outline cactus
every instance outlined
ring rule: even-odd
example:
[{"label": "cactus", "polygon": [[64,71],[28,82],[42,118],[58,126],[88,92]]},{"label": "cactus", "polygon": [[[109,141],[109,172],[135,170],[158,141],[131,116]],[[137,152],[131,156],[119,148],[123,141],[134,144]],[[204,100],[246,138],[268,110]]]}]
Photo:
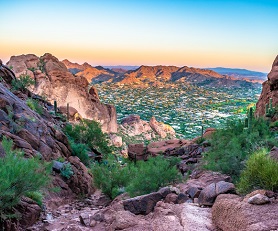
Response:
[{"label": "cactus", "polygon": [[272,99],[273,98],[269,98],[269,104],[266,104],[265,107],[265,116],[268,117],[272,118],[274,116],[275,112],[275,108],[273,108]]},{"label": "cactus", "polygon": [[67,108],[66,112],[67,116],[67,120],[69,121],[69,116],[70,118],[69,113],[69,103],[67,103]]},{"label": "cactus", "polygon": [[245,128],[248,128],[248,118],[245,118],[244,125]]},{"label": "cactus", "polygon": [[56,116],[57,114],[57,101],[55,99],[54,104],[54,110]]},{"label": "cactus", "polygon": [[254,116],[253,112],[253,108],[252,107],[249,109],[248,118],[248,129],[251,134],[252,130],[252,128],[253,122],[252,124]]}]

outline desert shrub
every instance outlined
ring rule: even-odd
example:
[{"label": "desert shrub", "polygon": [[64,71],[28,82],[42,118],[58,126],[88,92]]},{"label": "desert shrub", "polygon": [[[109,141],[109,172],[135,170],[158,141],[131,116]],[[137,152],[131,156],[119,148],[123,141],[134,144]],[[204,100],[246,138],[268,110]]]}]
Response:
[{"label": "desert shrub", "polygon": [[127,169],[127,174],[131,175],[132,177],[126,189],[130,196],[136,196],[153,192],[158,190],[159,188],[180,180],[181,180],[181,175],[176,166],[177,162],[177,159],[171,158],[172,159],[167,159],[162,156],[157,156],[149,159],[148,161],[138,161],[136,165],[130,164]]},{"label": "desert shrub", "polygon": [[77,156],[83,164],[85,164],[88,168],[90,164],[90,159],[88,155],[88,145],[81,143],[76,143],[72,140],[70,140],[70,145],[72,150],[72,154],[73,156]]},{"label": "desert shrub", "polygon": [[29,87],[35,84],[35,80],[30,77],[30,76],[26,74],[22,74],[21,76],[20,74],[20,77],[13,80],[12,81],[11,86],[12,84],[12,90],[17,90],[24,91]]},{"label": "desert shrub", "polygon": [[34,191],[26,193],[26,196],[30,198],[36,202],[41,208],[43,204],[43,196],[41,192],[37,191]]},{"label": "desert shrub", "polygon": [[44,114],[43,113],[43,107],[40,105],[38,100],[30,98],[29,97],[26,101],[27,106],[31,109],[36,112],[40,115]]},{"label": "desert shrub", "polygon": [[35,158],[31,158],[27,159],[23,157],[23,152],[16,150],[12,150],[13,142],[5,137],[3,137],[2,144],[6,154],[4,158],[0,158],[0,213],[1,219],[5,219],[5,215],[10,212],[13,207],[19,203],[21,197],[37,191],[44,187],[49,181],[50,165],[43,164],[41,161]]},{"label": "desert shrub", "polygon": [[114,198],[122,192],[123,192],[123,188],[128,184],[130,175],[127,175],[125,170],[125,166],[123,166],[120,162],[116,161],[114,156],[110,155],[109,154],[108,160],[104,161],[101,163],[94,163],[91,167],[94,178],[94,184],[97,188],[101,189],[103,193],[110,197],[112,199]]},{"label": "desert shrub", "polygon": [[177,168],[176,169],[177,159],[175,158],[171,158],[167,159],[161,156],[157,157],[149,158],[149,161],[137,161],[136,164],[129,162],[122,164],[116,161],[114,157],[112,157],[106,161],[100,164],[94,164],[92,167],[92,172],[94,176],[94,183],[97,188],[99,188],[107,195],[111,198],[114,198],[118,195],[124,192],[128,192],[130,196],[134,196],[146,194],[156,191],[161,187],[172,183],[181,180],[181,175]]},{"label": "desert shrub", "polygon": [[240,173],[244,166],[244,162],[249,156],[253,152],[264,147],[271,148],[275,145],[277,145],[277,141],[274,137],[274,134],[270,131],[268,122],[262,119],[254,119],[253,122],[251,131],[245,127],[243,122],[239,120],[240,121],[231,120],[233,121],[228,121],[225,128],[217,130],[213,135],[211,141],[211,150],[204,154],[203,163],[204,168],[214,171],[218,171],[232,176],[234,181],[238,179]]},{"label": "desert shrub", "polygon": [[269,190],[278,191],[278,162],[270,158],[270,157],[267,153],[267,149],[261,149],[250,156],[246,163],[246,166],[242,173],[241,173],[239,182],[237,186],[240,193],[247,193],[255,189],[265,189]]},{"label": "desert shrub", "polygon": [[71,125],[72,124],[67,124],[64,129],[65,134],[73,141],[77,144],[79,143],[87,145],[89,149],[93,150],[94,149],[95,149],[104,155],[111,153],[111,149],[108,145],[108,136],[102,132],[99,122],[87,120],[82,120],[79,124]]},{"label": "desert shrub", "polygon": [[66,179],[70,179],[70,178],[74,173],[72,169],[72,167],[70,163],[68,163],[64,164],[64,165],[60,172],[61,176],[65,177]]}]

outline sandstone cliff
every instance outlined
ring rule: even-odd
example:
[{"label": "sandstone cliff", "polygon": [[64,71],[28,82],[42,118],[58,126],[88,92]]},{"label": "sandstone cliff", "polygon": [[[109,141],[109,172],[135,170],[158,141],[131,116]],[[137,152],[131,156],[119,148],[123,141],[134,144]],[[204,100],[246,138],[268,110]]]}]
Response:
[{"label": "sandstone cliff", "polygon": [[263,83],[263,86],[261,94],[259,99],[256,105],[256,110],[255,115],[258,116],[265,116],[265,105],[269,103],[269,99],[272,98],[273,106],[274,108],[278,103],[278,56],[277,56],[272,66],[272,69],[268,75],[268,80]]},{"label": "sandstone cliff", "polygon": [[47,53],[41,57],[38,57],[32,54],[16,56],[12,56],[7,65],[12,66],[17,77],[26,73],[36,80],[36,84],[32,91],[37,94],[47,97],[48,101],[52,102],[56,99],[58,106],[66,106],[68,102],[70,106],[76,109],[83,118],[91,119],[101,123],[103,131],[108,132],[117,132],[116,111],[114,106],[106,104],[102,104],[96,96],[95,89],[89,89],[89,83],[83,76],[75,76],[67,70],[67,67],[55,57],[52,55]]}]

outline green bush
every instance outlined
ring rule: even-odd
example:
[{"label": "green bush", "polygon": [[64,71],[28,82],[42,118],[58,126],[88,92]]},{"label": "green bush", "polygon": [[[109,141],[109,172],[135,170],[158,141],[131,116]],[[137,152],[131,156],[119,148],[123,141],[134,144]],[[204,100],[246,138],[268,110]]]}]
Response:
[{"label": "green bush", "polygon": [[109,155],[108,160],[104,161],[101,163],[95,163],[91,167],[93,176],[94,176],[94,186],[102,190],[102,192],[108,196],[112,199],[113,199],[123,191],[122,189],[128,184],[130,175],[126,175],[125,167],[115,160],[115,156]]},{"label": "green bush", "polygon": [[26,74],[25,75],[21,74],[23,75],[20,75],[20,77],[13,80],[12,81],[11,86],[12,84],[12,90],[15,90],[26,91],[27,88],[35,84],[35,80],[30,77],[30,76]]},{"label": "green bush", "polygon": [[111,153],[111,149],[108,145],[108,136],[102,132],[100,125],[100,124],[95,121],[86,120],[82,120],[79,124],[71,125],[72,124],[67,124],[64,129],[65,134],[73,141],[77,144],[79,143],[87,145],[89,149],[93,150],[95,149],[104,155]]},{"label": "green bush", "polygon": [[127,172],[131,176],[133,176],[129,183],[126,190],[132,197],[153,192],[158,190],[159,188],[167,185],[181,180],[181,175],[179,171],[176,166],[178,160],[174,159],[167,159],[162,156],[158,156],[154,158],[149,158],[149,160],[145,162],[143,161],[139,161],[134,165],[130,165]]},{"label": "green bush", "polygon": [[90,159],[88,155],[88,149],[89,151],[88,145],[81,143],[75,143],[74,141],[70,140],[70,145],[72,150],[72,154],[73,156],[77,156],[81,161],[84,165],[85,164],[88,168],[90,164]]},{"label": "green bush", "polygon": [[26,101],[27,106],[31,109],[36,112],[40,115],[44,114],[43,113],[43,107],[40,105],[38,100],[30,98],[29,97]]},{"label": "green bush", "polygon": [[70,179],[70,178],[74,173],[72,169],[72,167],[70,163],[66,163],[61,170],[60,174],[62,174],[60,175],[66,178],[66,179]]},{"label": "green bush", "polygon": [[278,162],[270,158],[268,154],[266,149],[261,149],[250,156],[246,163],[246,166],[242,173],[241,173],[239,182],[237,186],[239,193],[247,193],[255,189],[265,189],[269,190],[278,191]]},{"label": "green bush", "polygon": [[211,150],[204,154],[203,163],[204,168],[214,171],[218,171],[232,176],[233,180],[237,180],[244,166],[244,162],[249,156],[253,152],[264,147],[271,148],[275,145],[277,145],[277,141],[274,137],[274,134],[270,131],[269,126],[269,122],[262,119],[253,119],[251,134],[250,130],[246,129],[242,121],[228,121],[225,128],[217,130],[213,135],[210,141],[211,145]]},{"label": "green bush", "polygon": [[177,159],[175,158],[171,158],[167,159],[161,156],[150,158],[148,161],[137,161],[136,164],[128,162],[123,165],[115,160],[115,158],[113,157],[106,161],[100,164],[95,164],[92,168],[92,172],[94,176],[94,183],[96,187],[101,189],[108,196],[113,199],[114,198],[121,193],[128,192],[130,196],[134,196],[146,194],[156,191],[161,187],[172,183],[181,180],[181,175],[177,168],[176,169]]},{"label": "green bush", "polygon": [[26,193],[26,196],[30,198],[36,202],[41,208],[43,204],[43,196],[41,192],[35,191],[30,192]]},{"label": "green bush", "polygon": [[12,150],[13,142],[5,137],[3,137],[2,144],[6,154],[4,158],[0,158],[0,215],[1,219],[5,219],[5,215],[9,214],[12,208],[18,204],[22,196],[28,196],[28,194],[35,192],[46,186],[49,181],[50,165],[43,164],[41,161],[35,158],[31,158],[27,159],[23,157],[23,152],[16,150]]}]

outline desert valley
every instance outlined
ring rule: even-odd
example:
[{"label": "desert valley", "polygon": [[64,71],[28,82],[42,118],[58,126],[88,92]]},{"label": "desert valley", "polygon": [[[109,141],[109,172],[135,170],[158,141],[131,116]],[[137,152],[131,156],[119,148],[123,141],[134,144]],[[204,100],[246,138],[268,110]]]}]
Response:
[{"label": "desert valley", "polygon": [[107,0],[99,1],[11,1],[1,2],[0,83],[0,231],[7,231],[173,231],[278,231],[278,93],[277,16],[278,4],[274,1],[208,1],[202,0],[190,1],[146,0],[136,1]]}]

